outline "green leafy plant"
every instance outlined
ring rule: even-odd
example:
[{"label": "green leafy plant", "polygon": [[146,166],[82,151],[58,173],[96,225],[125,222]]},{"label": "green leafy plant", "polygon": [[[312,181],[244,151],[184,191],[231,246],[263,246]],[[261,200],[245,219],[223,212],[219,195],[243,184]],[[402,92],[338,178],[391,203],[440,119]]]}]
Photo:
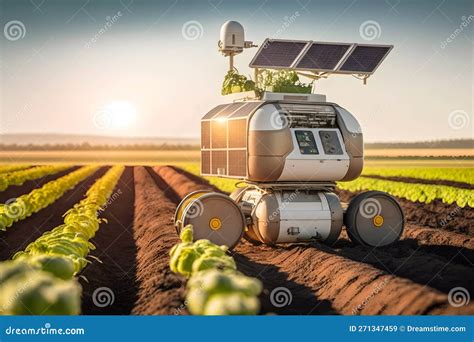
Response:
[{"label": "green leafy plant", "polygon": [[303,83],[301,82],[297,73],[293,71],[281,70],[277,71],[265,70],[258,75],[258,84],[261,89],[277,92],[300,93],[311,93],[312,87],[313,82],[309,83]]},{"label": "green leafy plant", "polygon": [[407,177],[419,179],[434,180],[445,180],[465,183],[474,185],[474,169],[466,167],[464,168],[389,168],[365,167],[362,175],[370,176],[374,175],[386,177]]},{"label": "green leafy plant", "polygon": [[32,264],[26,261],[8,261],[0,264],[0,315],[78,315],[80,312],[81,287],[76,279],[69,279],[65,280],[57,277],[53,274],[43,270],[38,265]]},{"label": "green leafy plant", "polygon": [[[17,315],[76,315],[80,313],[82,289],[75,276],[90,262],[86,259],[89,252],[95,248],[89,241],[95,234],[103,220],[98,216],[106,204],[124,170],[124,166],[113,166],[88,189],[86,197],[65,213],[64,223],[50,231],[45,233],[36,240],[28,245],[25,250],[17,253],[13,256],[13,260],[0,263],[0,314]],[[49,189],[54,192],[39,191],[40,197],[48,201],[62,191],[85,177],[95,171],[98,167],[84,167],[57,180]]]},{"label": "green leafy plant", "polygon": [[455,203],[460,207],[474,207],[474,193],[471,189],[466,189],[449,186],[431,184],[411,183],[406,183],[366,177],[361,177],[353,181],[347,182],[338,182],[338,188],[354,192],[365,190],[374,190],[383,191],[398,197],[407,199],[414,202],[430,203],[434,200],[438,199],[447,204],[451,204]]},{"label": "green leafy plant", "polygon": [[71,166],[60,165],[56,166],[47,165],[45,166],[39,166],[25,169],[21,169],[17,171],[11,172],[4,174],[0,178],[0,191],[3,191],[12,185],[21,185],[25,182],[31,180],[37,179],[45,176],[55,174],[67,169]]},{"label": "green leafy plant", "polygon": [[16,222],[24,219],[50,205],[60,198],[67,190],[71,189],[98,169],[96,166],[85,166],[62,177],[47,183],[40,188],[32,190],[30,193],[20,196],[12,201],[0,205],[0,230],[5,230]]},{"label": "green leafy plant", "polygon": [[38,256],[61,256],[69,258],[72,261],[74,269],[74,275],[81,271],[88,263],[86,258],[90,251],[95,249],[94,245],[88,241],[95,236],[95,232],[99,229],[99,224],[104,220],[99,217],[100,210],[106,203],[116,185],[124,170],[124,166],[113,166],[98,180],[90,187],[86,194],[86,197],[65,213],[64,224],[63,224],[44,234],[36,240],[28,245],[25,250],[14,255],[13,259],[27,259]]},{"label": "green leafy plant", "polygon": [[170,252],[170,267],[173,272],[189,277],[193,274],[200,271],[212,268],[227,269],[225,268],[236,270],[234,259],[226,254],[227,248],[226,246],[218,246],[209,241],[210,240],[203,239],[193,242],[193,237],[192,228],[190,225],[183,228],[180,237],[182,242],[174,246]]},{"label": "green leafy plant", "polygon": [[0,173],[5,173],[17,171],[25,169],[30,168],[30,165],[27,165],[20,164],[16,165],[1,165],[0,168]]},{"label": "green leafy plant", "polygon": [[191,313],[198,315],[253,315],[257,314],[260,308],[258,297],[262,290],[262,285],[260,281],[254,278],[248,277],[237,271],[228,269],[224,270],[212,269],[199,272],[192,276],[187,285],[187,291],[186,298],[187,306]]},{"label": "green leafy plant", "polygon": [[229,94],[255,90],[255,85],[254,81],[250,80],[246,76],[239,74],[237,70],[234,69],[227,72],[227,73],[224,79],[222,87],[222,92],[221,90],[222,95],[227,95]]},{"label": "green leafy plant", "polygon": [[203,239],[193,242],[193,230],[192,225],[185,226],[180,234],[181,242],[173,247],[170,252],[170,267],[173,272],[181,274],[189,278],[187,286],[186,301],[188,309],[194,315],[247,315],[257,314],[260,308],[258,297],[262,290],[262,283],[257,279],[248,277],[237,271],[234,259],[227,254],[227,246],[218,246],[207,240]]}]

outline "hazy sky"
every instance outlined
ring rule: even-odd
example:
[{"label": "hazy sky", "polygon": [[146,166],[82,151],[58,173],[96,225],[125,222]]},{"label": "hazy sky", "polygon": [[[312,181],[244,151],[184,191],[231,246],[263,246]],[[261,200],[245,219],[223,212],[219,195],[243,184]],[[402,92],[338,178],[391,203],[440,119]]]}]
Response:
[{"label": "hazy sky", "polygon": [[[366,85],[352,77],[335,75],[317,83],[318,93],[326,94],[328,99],[345,107],[359,118],[367,141],[406,141],[449,138],[468,138],[473,136],[473,68],[474,16],[473,1],[425,1],[373,0],[321,1],[311,0],[289,1],[254,1],[206,0],[202,1],[86,0],[0,0],[0,133],[31,133],[35,132],[139,136],[199,137],[199,120],[211,107],[226,101],[220,95],[221,84],[228,63],[217,51],[220,25],[228,20],[238,20],[246,29],[246,39],[259,44],[267,37],[366,43],[393,44],[395,48]],[[257,49],[249,49],[235,59],[240,73],[251,74],[248,64]],[[100,115],[111,108],[126,112],[119,121],[110,123]]]}]

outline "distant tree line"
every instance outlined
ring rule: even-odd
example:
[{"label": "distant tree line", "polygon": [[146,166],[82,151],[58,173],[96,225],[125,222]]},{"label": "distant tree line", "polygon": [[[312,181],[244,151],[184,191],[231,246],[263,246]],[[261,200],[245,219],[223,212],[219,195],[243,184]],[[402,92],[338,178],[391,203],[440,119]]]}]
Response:
[{"label": "distant tree line", "polygon": [[366,143],[364,148],[371,149],[461,149],[474,148],[474,139],[456,139],[454,140],[441,140],[435,141],[413,142],[406,142],[384,143]]},{"label": "distant tree line", "polygon": [[[136,150],[140,151],[155,150],[167,150],[171,151],[194,150],[199,150],[201,146],[194,144],[169,144],[165,143],[161,144],[141,144],[90,144],[86,142],[81,144],[74,144],[70,143],[66,144],[0,144],[0,149],[12,151],[27,150],[39,151],[44,150],[50,151],[61,150],[67,151],[74,150],[118,150],[122,151],[127,150]],[[414,142],[377,143],[366,143],[364,148],[371,149],[440,149],[444,148],[451,149],[461,149],[474,148],[474,139],[459,139],[455,140],[442,140],[436,141]]]},{"label": "distant tree line", "polygon": [[190,150],[199,150],[200,146],[193,144],[165,144],[167,143],[159,144],[116,144],[112,145],[106,144],[95,144],[83,143],[81,144],[40,144],[42,145],[34,144],[0,144],[0,149],[12,151],[27,150],[39,151],[43,150],[52,151],[59,151],[63,150],[67,151],[78,150],[118,150],[122,151],[127,150],[167,150],[171,151]]}]

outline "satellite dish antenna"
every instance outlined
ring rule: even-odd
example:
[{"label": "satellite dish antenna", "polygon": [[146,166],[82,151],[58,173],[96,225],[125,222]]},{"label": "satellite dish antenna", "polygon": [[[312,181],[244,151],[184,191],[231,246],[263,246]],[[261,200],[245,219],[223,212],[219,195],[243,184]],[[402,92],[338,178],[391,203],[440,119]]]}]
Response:
[{"label": "satellite dish antenna", "polygon": [[218,42],[218,49],[225,57],[229,57],[229,71],[234,69],[233,57],[238,54],[242,53],[245,48],[257,47],[257,45],[254,45],[252,41],[245,41],[244,27],[238,22],[236,21],[228,21],[222,25],[220,32],[220,39]]}]

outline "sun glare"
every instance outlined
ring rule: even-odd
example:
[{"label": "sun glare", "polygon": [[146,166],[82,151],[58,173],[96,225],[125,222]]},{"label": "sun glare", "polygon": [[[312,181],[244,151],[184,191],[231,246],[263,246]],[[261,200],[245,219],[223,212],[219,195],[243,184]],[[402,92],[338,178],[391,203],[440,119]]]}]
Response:
[{"label": "sun glare", "polygon": [[113,102],[107,105],[104,108],[110,122],[111,127],[116,128],[126,128],[132,125],[136,121],[137,111],[134,105],[128,102]]}]

